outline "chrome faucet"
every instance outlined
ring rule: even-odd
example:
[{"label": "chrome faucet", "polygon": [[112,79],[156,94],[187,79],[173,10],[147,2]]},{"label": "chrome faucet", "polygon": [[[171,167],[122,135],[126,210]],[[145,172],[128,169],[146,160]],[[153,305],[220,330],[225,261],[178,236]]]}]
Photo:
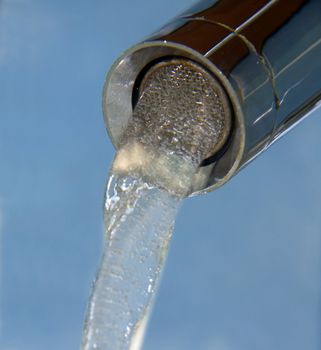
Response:
[{"label": "chrome faucet", "polygon": [[[224,141],[202,160],[192,186],[191,195],[215,189],[222,185],[252,160],[260,154],[321,104],[321,23],[320,18],[321,4],[319,0],[297,0],[293,1],[271,0],[254,2],[249,0],[239,1],[207,1],[202,1],[173,20],[149,38],[125,52],[113,65],[107,77],[103,95],[103,107],[105,120],[109,134],[116,148],[120,146],[122,138],[132,117],[137,102],[144,92],[144,82],[150,73],[163,66],[164,62],[179,61],[183,66],[191,63],[200,70],[200,74],[205,71],[212,77],[214,83],[220,86],[222,100],[226,101],[223,113],[225,124]],[[197,81],[191,88],[198,88]]]}]

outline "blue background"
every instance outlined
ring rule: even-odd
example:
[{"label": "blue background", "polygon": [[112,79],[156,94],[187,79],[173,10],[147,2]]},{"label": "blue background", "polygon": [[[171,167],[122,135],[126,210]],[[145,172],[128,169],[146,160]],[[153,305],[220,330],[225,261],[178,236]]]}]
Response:
[{"label": "blue background", "polygon": [[[172,17],[192,4],[193,0],[124,0],[120,1],[42,0],[1,0],[0,5],[0,254],[1,259],[0,292],[0,350],[74,350],[79,348],[86,303],[101,251],[102,231],[102,204],[105,182],[114,151],[105,131],[101,109],[101,92],[106,72],[114,60],[126,49],[159,27]],[[178,218],[168,261],[146,339],[144,349],[161,350],[272,350],[320,350],[321,252],[321,164],[320,160],[321,138],[321,113],[320,109],[221,189],[208,195],[186,200]]]}]

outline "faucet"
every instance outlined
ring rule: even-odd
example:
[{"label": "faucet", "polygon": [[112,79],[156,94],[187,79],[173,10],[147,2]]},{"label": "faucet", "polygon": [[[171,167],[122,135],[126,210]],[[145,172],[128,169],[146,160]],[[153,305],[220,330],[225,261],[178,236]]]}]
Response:
[{"label": "faucet", "polygon": [[[277,140],[284,135],[320,105],[321,97],[321,23],[320,18],[321,4],[319,0],[297,0],[293,1],[273,0],[252,1],[244,0],[239,2],[228,0],[203,0],[175,18],[158,31],[142,42],[126,51],[113,65],[108,73],[103,92],[103,109],[105,122],[111,139],[116,148],[120,147],[136,108],[137,103],[144,94],[148,81],[160,76],[159,72],[165,66],[175,63],[187,68],[192,66],[196,73],[211,80],[210,84],[215,85],[219,100],[222,108],[217,116],[221,122],[220,140],[213,140],[213,148],[204,154],[193,180],[189,195],[194,195],[216,189],[224,184]],[[195,79],[190,85],[190,90],[203,89],[204,96],[209,92],[205,85],[200,86],[200,80]],[[162,88],[166,90],[166,78],[161,80]],[[190,117],[197,119],[198,109],[195,115]],[[186,110],[191,108],[190,104],[186,104]],[[209,113],[208,118],[214,118]]]}]

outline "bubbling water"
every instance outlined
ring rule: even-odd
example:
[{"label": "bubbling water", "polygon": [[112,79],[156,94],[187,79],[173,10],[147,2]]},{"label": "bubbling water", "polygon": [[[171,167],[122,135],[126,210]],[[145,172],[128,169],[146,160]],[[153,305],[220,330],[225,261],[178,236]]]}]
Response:
[{"label": "bubbling water", "polygon": [[[170,171],[168,167],[163,168],[164,175],[160,174],[161,165],[172,163],[176,165],[173,171],[177,171],[177,164],[169,158],[156,160],[150,155],[144,154],[138,145],[133,145],[117,154],[107,185],[105,204],[105,218],[106,236],[104,253],[94,286],[86,322],[83,343],[83,350],[102,349],[106,350],[139,349],[146,323],[160,276],[166,259],[167,252],[171,238],[176,215],[190,182],[187,173],[181,175],[180,181],[175,181],[170,184]],[[139,174],[136,162],[143,162],[146,170],[148,162],[157,163],[155,172],[163,179],[161,183],[169,187],[171,191],[165,190],[149,181],[154,172],[149,173],[145,176]],[[186,165],[185,171],[191,169]],[[131,171],[127,173],[129,167]],[[137,159],[132,158],[136,155]]]},{"label": "bubbling water", "polygon": [[193,62],[174,59],[174,60],[157,64],[147,73],[141,84],[140,95],[131,118],[123,135],[120,149],[115,158],[107,185],[105,204],[105,218],[106,236],[104,252],[93,290],[86,319],[82,346],[82,350],[134,350],[140,347],[148,317],[166,257],[177,212],[183,198],[190,194],[195,181],[207,181],[199,176],[195,176],[202,161],[223,145],[230,131],[230,112],[223,90],[211,75]]}]

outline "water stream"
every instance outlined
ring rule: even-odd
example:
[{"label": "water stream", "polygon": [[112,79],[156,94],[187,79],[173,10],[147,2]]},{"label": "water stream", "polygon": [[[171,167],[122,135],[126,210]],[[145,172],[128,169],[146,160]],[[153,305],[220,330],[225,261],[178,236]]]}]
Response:
[{"label": "water stream", "polygon": [[[82,349],[84,350],[101,349],[106,350],[139,349],[142,341],[146,323],[164,264],[172,234],[174,222],[184,194],[190,184],[188,172],[190,168],[187,161],[181,162],[179,181],[167,183],[171,177],[176,179],[172,172],[177,172],[177,160],[171,155],[151,159],[151,153],[148,154],[136,144],[126,148],[123,155],[121,150],[117,155],[107,183],[104,212],[106,232],[104,246],[104,252],[93,290],[86,321]],[[163,189],[161,185],[165,183],[169,190]]]},{"label": "water stream", "polygon": [[105,205],[105,216],[106,238],[104,253],[91,298],[86,319],[82,350],[128,350],[139,349],[153,299],[165,260],[171,237],[175,218],[182,199],[192,192],[192,185],[205,181],[199,173],[195,176],[202,161],[212,154],[216,147],[223,144],[230,125],[225,119],[224,104],[221,99],[222,93],[209,74],[193,63],[176,59],[156,65],[144,79],[143,90],[122,137],[119,150],[114,160],[107,187]]}]

